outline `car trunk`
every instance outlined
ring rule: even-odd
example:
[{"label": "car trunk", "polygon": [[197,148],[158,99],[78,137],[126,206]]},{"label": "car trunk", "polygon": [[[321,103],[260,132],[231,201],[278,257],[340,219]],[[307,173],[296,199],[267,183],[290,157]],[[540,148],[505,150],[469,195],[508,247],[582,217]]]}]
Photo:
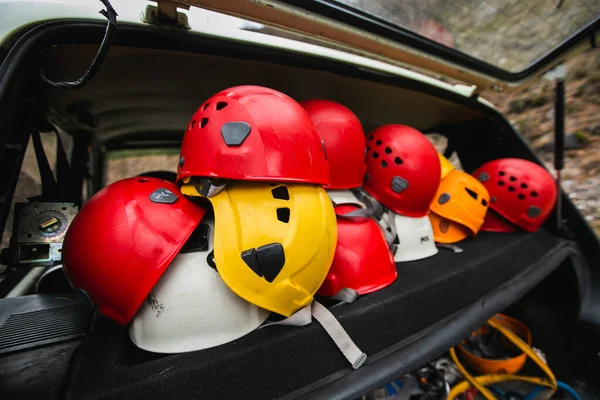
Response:
[{"label": "car trunk", "polygon": [[[330,309],[368,358],[366,364],[355,372],[316,322],[304,327],[275,327],[256,331],[236,341],[212,349],[173,355],[157,355],[137,349],[129,340],[126,330],[102,317],[94,318],[73,294],[34,295],[0,300],[0,322],[12,321],[9,329],[0,327],[5,344],[0,353],[3,398],[245,398],[355,398],[413,370],[446,351],[497,312],[506,310],[528,323],[534,332],[534,343],[547,353],[548,361],[563,380],[579,380],[586,390],[593,390],[592,372],[600,369],[593,332],[600,324],[596,289],[600,244],[567,196],[563,196],[565,228],[557,231],[554,215],[538,233],[483,234],[459,244],[460,254],[443,248],[435,258],[397,264],[398,278],[392,286],[359,299],[354,303]],[[529,147],[499,112],[475,96],[466,97],[448,85],[400,75],[316,55],[158,28],[123,25],[102,66],[88,85],[76,90],[45,87],[37,78],[42,63],[48,76],[55,81],[80,77],[95,54],[105,25],[92,22],[66,21],[42,25],[20,41],[3,62],[0,86],[0,109],[4,206],[2,217],[6,218],[30,130],[43,130],[47,120],[74,138],[71,157],[75,187],[67,200],[80,203],[83,180],[92,194],[105,184],[105,152],[118,149],[178,147],[190,116],[206,98],[223,88],[244,84],[264,85],[283,92],[298,100],[325,98],[343,103],[358,115],[366,131],[387,123],[402,123],[444,138],[439,150],[456,156],[467,173],[485,162],[500,157],[519,157],[539,162]],[[44,333],[38,328],[54,320]]]}]

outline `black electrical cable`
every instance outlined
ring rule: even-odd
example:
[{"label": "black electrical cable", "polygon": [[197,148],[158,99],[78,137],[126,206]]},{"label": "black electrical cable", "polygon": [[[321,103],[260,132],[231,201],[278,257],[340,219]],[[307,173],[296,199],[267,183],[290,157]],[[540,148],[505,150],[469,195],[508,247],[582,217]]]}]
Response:
[{"label": "black electrical cable", "polygon": [[99,13],[106,17],[108,21],[103,40],[95,57],[85,74],[80,78],[74,81],[55,82],[46,77],[46,76],[42,68],[40,71],[40,78],[48,85],[55,88],[76,89],[80,88],[87,84],[92,77],[93,77],[100,67],[107,54],[111,44],[114,43],[117,24],[117,15],[118,15],[108,0],[99,0],[106,6],[106,10],[101,10]]}]

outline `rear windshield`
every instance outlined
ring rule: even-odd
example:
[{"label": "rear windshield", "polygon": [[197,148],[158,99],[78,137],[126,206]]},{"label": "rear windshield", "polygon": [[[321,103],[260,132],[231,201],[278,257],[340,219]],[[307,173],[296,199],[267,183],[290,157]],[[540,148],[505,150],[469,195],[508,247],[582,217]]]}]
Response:
[{"label": "rear windshield", "polygon": [[416,0],[332,0],[376,17],[394,25],[407,29],[427,38],[509,72],[517,73],[526,69],[600,16],[600,0]]}]

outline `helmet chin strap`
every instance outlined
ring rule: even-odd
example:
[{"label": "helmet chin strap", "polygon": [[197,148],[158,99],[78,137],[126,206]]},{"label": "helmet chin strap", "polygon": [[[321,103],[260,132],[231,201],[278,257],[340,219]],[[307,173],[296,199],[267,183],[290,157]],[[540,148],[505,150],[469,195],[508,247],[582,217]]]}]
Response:
[{"label": "helmet chin strap", "polygon": [[395,240],[398,238],[396,226],[394,218],[394,213],[388,210],[388,211],[384,213],[381,219],[377,221],[385,237],[391,252],[395,255],[398,249],[398,244]]},{"label": "helmet chin strap", "polygon": [[459,253],[463,252],[463,249],[460,247],[454,244],[446,244],[436,243],[436,246],[439,248],[446,249],[451,251],[455,253]]},{"label": "helmet chin strap", "polygon": [[[352,191],[356,197],[366,205],[366,209],[370,214],[369,216],[375,219],[381,229],[392,254],[395,254],[397,250],[397,245],[395,242],[397,237],[397,233],[393,213],[388,210],[380,203],[362,189],[359,188]],[[352,217],[354,212],[344,215]]]},{"label": "helmet chin strap", "polygon": [[357,299],[359,295],[357,291],[353,289],[349,288],[341,288],[337,293],[333,295],[330,299],[338,301],[339,302],[333,306],[344,304],[351,304]]},{"label": "helmet chin strap", "polygon": [[265,323],[259,329],[271,326],[305,326],[311,323],[313,318],[320,324],[353,367],[353,369],[357,369],[363,365],[367,358],[367,356],[353,341],[333,314],[325,307],[316,301],[312,302],[289,317],[281,321]]}]

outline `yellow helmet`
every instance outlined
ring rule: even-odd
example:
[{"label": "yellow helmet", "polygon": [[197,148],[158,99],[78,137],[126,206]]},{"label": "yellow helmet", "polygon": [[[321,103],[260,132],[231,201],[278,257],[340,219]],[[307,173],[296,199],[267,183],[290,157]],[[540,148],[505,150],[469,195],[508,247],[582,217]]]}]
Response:
[{"label": "yellow helmet", "polygon": [[443,180],[448,174],[454,170],[454,167],[446,157],[439,153],[438,152],[439,161],[440,159],[441,169],[441,178],[439,179]]},{"label": "yellow helmet", "polygon": [[333,260],[337,238],[337,224],[333,206],[322,186],[298,183],[276,183],[235,181],[228,184],[225,188],[209,199],[213,205],[215,216],[214,263],[222,279],[232,291],[250,303],[285,316],[289,316],[312,301],[314,295],[324,281]]}]

